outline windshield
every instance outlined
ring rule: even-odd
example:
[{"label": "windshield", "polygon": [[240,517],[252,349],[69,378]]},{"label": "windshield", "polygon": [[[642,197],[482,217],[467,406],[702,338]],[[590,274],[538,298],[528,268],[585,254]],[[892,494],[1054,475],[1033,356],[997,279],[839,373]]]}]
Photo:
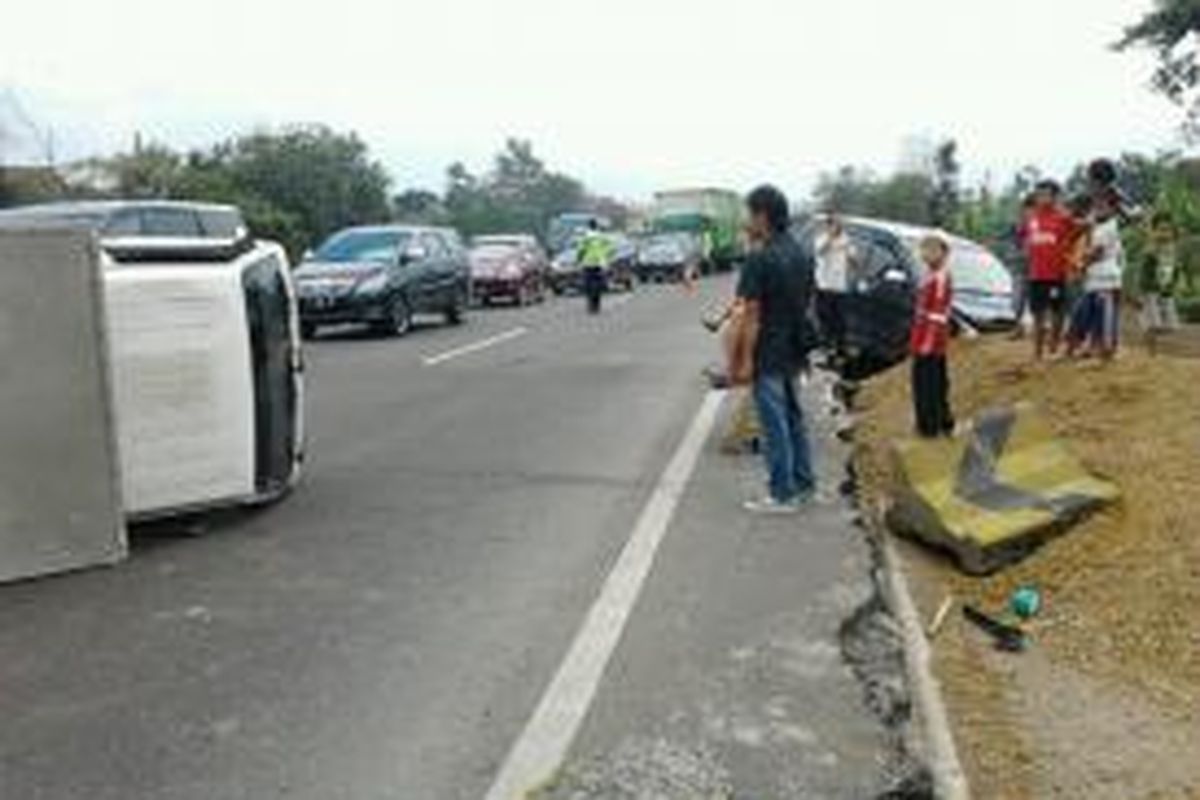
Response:
[{"label": "windshield", "polygon": [[1008,271],[995,255],[984,249],[971,247],[957,247],[952,250],[950,262],[951,275],[956,289],[994,293],[1007,293],[1011,291],[1011,278]]},{"label": "windshield", "polygon": [[666,232],[700,232],[709,226],[709,220],[704,214],[679,212],[662,216],[653,223],[658,230]]},{"label": "windshield", "polygon": [[643,243],[643,247],[649,248],[668,247],[686,247],[689,242],[689,236],[686,234],[674,234],[664,234],[652,236],[646,239]]},{"label": "windshield", "polygon": [[313,260],[334,263],[367,262],[385,264],[393,263],[398,252],[406,246],[412,235],[408,231],[380,230],[376,231],[350,231],[338,234],[326,241],[314,254]]},{"label": "windshield", "polygon": [[590,222],[594,220],[598,228],[602,230],[608,227],[608,221],[595,215],[583,213],[569,213],[560,215],[551,221],[547,238],[550,246],[554,251],[568,245],[571,239],[580,234],[589,227]]},{"label": "windshield", "polygon": [[[972,243],[962,243],[961,241],[952,245],[949,265],[955,291],[980,292],[996,294],[1010,294],[1012,290],[1012,281],[1010,273],[1001,261],[991,252]],[[923,264],[919,251],[919,239],[915,237],[904,237],[904,244],[918,264]]]}]

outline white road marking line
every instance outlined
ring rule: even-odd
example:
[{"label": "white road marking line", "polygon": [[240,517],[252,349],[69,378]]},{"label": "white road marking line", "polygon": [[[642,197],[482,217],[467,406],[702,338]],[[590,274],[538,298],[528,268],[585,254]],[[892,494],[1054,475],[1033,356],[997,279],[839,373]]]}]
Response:
[{"label": "white road marking line", "polygon": [[436,355],[424,357],[422,361],[425,366],[433,366],[463,355],[476,352],[526,334],[528,330],[524,327],[520,326],[488,338],[471,343]]},{"label": "white road marking line", "polygon": [[689,481],[703,447],[715,423],[724,392],[714,390],[707,395],[640,514],[629,537],[557,671],[517,741],[513,745],[486,796],[486,800],[521,800],[528,792],[551,779],[563,761],[592,702],[608,662],[617,645],[675,511]]}]

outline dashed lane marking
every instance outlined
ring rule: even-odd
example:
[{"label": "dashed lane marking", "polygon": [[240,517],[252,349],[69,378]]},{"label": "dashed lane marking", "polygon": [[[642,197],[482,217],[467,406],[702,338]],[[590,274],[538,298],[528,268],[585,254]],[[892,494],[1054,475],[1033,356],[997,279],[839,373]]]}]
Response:
[{"label": "dashed lane marking", "polygon": [[519,326],[496,335],[434,355],[424,357],[421,362],[426,366],[434,366],[461,356],[477,352],[509,340],[517,338],[528,333],[528,329],[523,326]]}]

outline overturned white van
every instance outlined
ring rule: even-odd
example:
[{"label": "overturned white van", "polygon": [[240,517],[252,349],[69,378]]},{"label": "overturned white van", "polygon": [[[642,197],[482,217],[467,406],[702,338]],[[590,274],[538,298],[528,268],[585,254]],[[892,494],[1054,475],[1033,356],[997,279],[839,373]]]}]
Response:
[{"label": "overturned white van", "polygon": [[155,201],[64,203],[0,212],[0,226],[85,226],[95,231],[102,259],[113,407],[116,424],[124,511],[132,519],[164,516],[219,506],[267,502],[285,494],[298,480],[303,453],[303,367],[296,303],[286,253],[278,244],[250,239],[236,209],[227,206]]}]

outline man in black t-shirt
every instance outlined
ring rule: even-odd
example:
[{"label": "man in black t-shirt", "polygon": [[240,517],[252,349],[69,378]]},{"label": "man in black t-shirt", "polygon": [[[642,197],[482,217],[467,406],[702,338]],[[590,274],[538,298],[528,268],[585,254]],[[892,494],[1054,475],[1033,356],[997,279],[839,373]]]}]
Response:
[{"label": "man in black t-shirt", "polygon": [[786,198],[772,186],[761,186],[746,198],[749,215],[748,232],[756,247],[743,266],[737,290],[738,297],[745,305],[745,324],[733,377],[752,380],[753,393],[763,428],[770,491],[766,497],[745,503],[747,510],[762,513],[789,513],[797,511],[815,490],[809,443],[797,389],[798,377],[818,339],[812,320],[815,266],[812,255],[799,245],[788,232],[789,212]]}]

